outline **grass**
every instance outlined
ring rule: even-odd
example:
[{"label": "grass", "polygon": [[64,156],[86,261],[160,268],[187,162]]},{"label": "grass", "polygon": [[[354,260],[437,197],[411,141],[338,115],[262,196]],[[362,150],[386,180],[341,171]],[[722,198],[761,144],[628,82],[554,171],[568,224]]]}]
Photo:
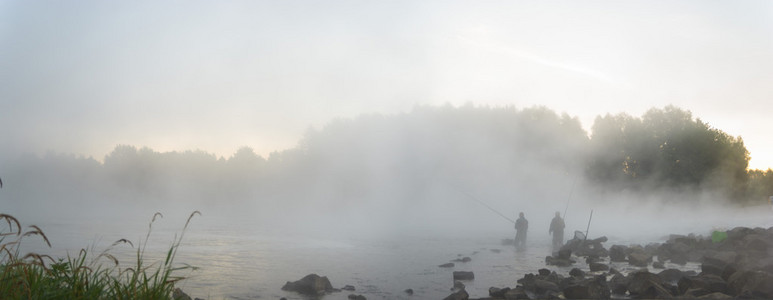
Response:
[{"label": "grass", "polygon": [[41,229],[34,225],[29,226],[24,231],[18,219],[6,214],[0,214],[0,278],[0,298],[5,299],[173,299],[174,284],[186,278],[177,274],[197,269],[189,265],[175,265],[174,260],[186,229],[194,215],[201,213],[195,210],[187,220],[181,234],[175,237],[163,261],[148,262],[144,259],[146,246],[152,230],[152,226],[158,217],[163,217],[160,213],[156,213],[151,220],[145,240],[137,244],[136,257],[133,263],[124,266],[110,251],[115,247],[123,245],[135,247],[130,240],[120,239],[91,259],[89,253],[85,248],[80,250],[76,256],[55,259],[47,255],[32,253],[21,255],[20,248],[22,241],[33,236],[39,236],[51,248],[50,242]]}]

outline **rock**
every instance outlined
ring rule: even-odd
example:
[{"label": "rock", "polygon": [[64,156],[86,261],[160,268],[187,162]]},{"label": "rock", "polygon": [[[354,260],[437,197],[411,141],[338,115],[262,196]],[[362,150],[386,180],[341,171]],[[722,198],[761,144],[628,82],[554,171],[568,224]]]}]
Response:
[{"label": "rock", "polygon": [[411,288],[404,290],[405,293],[409,295],[413,295],[414,293],[413,289],[409,289]]},{"label": "rock", "polygon": [[705,289],[701,288],[692,288],[694,289],[689,289],[680,295],[683,297],[688,298],[698,298],[707,295],[711,294],[711,292]]},{"label": "rock", "polygon": [[517,283],[520,283],[521,285],[530,289],[534,289],[533,288],[534,283],[537,278],[538,277],[531,273],[527,273],[529,274],[525,274],[523,278],[517,280]]},{"label": "rock", "polygon": [[443,299],[446,300],[468,300],[469,298],[469,294],[463,289],[453,293],[445,298]]},{"label": "rock", "polygon": [[613,245],[609,250],[609,256],[611,261],[614,262],[625,262],[626,260],[626,252],[628,247],[621,245]]},{"label": "rock", "polygon": [[489,290],[489,296],[491,296],[493,298],[505,298],[505,294],[510,291],[510,288],[507,287],[503,288],[490,287]]},{"label": "rock", "polygon": [[751,234],[745,237],[744,237],[742,241],[743,245],[743,249],[749,251],[753,251],[761,253],[767,253],[771,247],[769,239],[766,239],[764,235],[758,234]]},{"label": "rock", "polygon": [[460,281],[454,281],[454,284],[451,290],[463,290],[465,289],[465,285]]},{"label": "rock", "polygon": [[655,274],[645,271],[639,271],[629,274],[628,278],[628,283],[627,288],[631,296],[638,298],[656,298],[660,299],[673,297],[673,296],[670,290],[664,286],[663,280]]},{"label": "rock", "polygon": [[716,275],[710,274],[702,274],[698,276],[688,276],[681,278],[678,282],[679,292],[683,293],[690,289],[694,289],[697,288],[706,290],[710,293],[717,292],[725,293],[725,294],[729,293],[729,287],[727,283],[720,277]]},{"label": "rock", "polygon": [[610,288],[612,293],[616,295],[624,295],[627,293],[628,289],[628,279],[623,275],[619,273],[616,273],[610,280],[608,284]]},{"label": "rock", "polygon": [[577,277],[581,279],[585,277],[585,272],[577,268],[573,268],[569,273],[570,276]]},{"label": "rock", "polygon": [[646,267],[652,259],[652,256],[643,252],[633,252],[628,255],[628,261],[630,265],[641,267]]},{"label": "rock", "polygon": [[175,288],[173,291],[172,295],[172,299],[177,300],[192,300],[192,298],[181,290],[180,288]]},{"label": "rock", "polygon": [[682,266],[686,265],[687,261],[687,256],[675,256],[670,258],[670,261],[675,264],[682,265]]},{"label": "rock", "polygon": [[589,268],[591,272],[606,271],[607,271],[611,268],[606,264],[594,262],[589,264]]},{"label": "rock", "polygon": [[359,295],[351,294],[349,296],[348,294],[348,299],[355,300],[368,300],[363,295]]},{"label": "rock", "polygon": [[301,294],[310,295],[321,295],[328,292],[334,291],[330,282],[327,277],[322,277],[316,274],[309,274],[300,280],[293,282],[287,282],[282,288],[282,290],[296,292]]},{"label": "rock", "polygon": [[601,275],[590,279],[581,281],[574,284],[570,285],[563,289],[564,296],[568,299],[610,299],[611,293],[606,281],[606,276]]},{"label": "rock", "polygon": [[773,274],[762,271],[739,271],[732,275],[728,281],[729,291],[731,295],[739,297],[764,298],[773,299],[773,278]]},{"label": "rock", "polygon": [[703,261],[701,265],[701,269],[702,273],[709,274],[713,274],[718,276],[722,276],[725,271],[725,268],[735,263],[739,256],[736,252],[730,251],[724,251],[720,252],[712,252],[708,253],[703,257]]},{"label": "rock", "polygon": [[[551,276],[546,277],[542,276],[535,276],[534,274],[528,273],[523,278],[516,280],[525,291],[530,292],[536,294],[538,298],[550,298],[551,293],[556,295],[560,293],[560,289],[557,283],[545,280]],[[553,279],[557,279],[559,277],[555,276]]]},{"label": "rock", "polygon": [[541,268],[543,269],[539,269],[538,272],[540,276],[547,276],[551,274],[551,271],[549,269]]},{"label": "rock", "polygon": [[471,258],[469,257],[463,257],[463,258],[451,260],[454,262],[470,262],[471,260]]},{"label": "rock", "polygon": [[600,257],[596,256],[587,256],[585,261],[587,265],[588,264],[595,263],[601,262],[601,261]]},{"label": "rock", "polygon": [[455,266],[455,264],[453,263],[444,263],[446,264],[442,264],[437,267],[446,268],[451,268]]},{"label": "rock", "polygon": [[546,256],[546,260],[545,260],[547,265],[553,265],[561,267],[565,267],[570,266],[576,261],[569,259],[563,259],[555,257],[550,256]]},{"label": "rock", "polygon": [[560,292],[560,290],[557,284],[546,280],[536,279],[534,285],[534,292],[537,294],[545,294],[548,292],[556,292],[556,293]]},{"label": "rock", "polygon": [[518,287],[508,290],[510,291],[505,292],[504,298],[508,300],[517,299],[530,299],[530,298],[523,287],[519,286]]},{"label": "rock", "polygon": [[665,282],[675,284],[683,277],[685,277],[684,273],[681,271],[677,269],[667,269],[662,271],[657,275]]},{"label": "rock", "polygon": [[472,280],[474,279],[474,275],[473,272],[469,271],[454,271],[453,274],[453,279],[456,280]]},{"label": "rock", "polygon": [[558,259],[566,260],[570,260],[571,258],[572,250],[570,249],[562,249],[558,251]]},{"label": "rock", "polygon": [[490,249],[491,252],[495,253],[499,253],[502,251],[499,249]]},{"label": "rock", "polygon": [[742,239],[746,236],[754,233],[754,230],[750,228],[744,227],[736,227],[727,232],[727,240],[730,241],[738,241]]},{"label": "rock", "polygon": [[351,285],[347,285],[345,286],[344,287],[340,289],[342,290],[351,291],[355,291],[355,287]]},{"label": "rock", "polygon": [[697,299],[734,299],[734,297],[732,296],[717,292],[713,293],[712,293],[697,297]]},{"label": "rock", "polygon": [[656,269],[665,269],[665,267],[664,263],[659,261],[656,261],[652,263],[652,267]]}]

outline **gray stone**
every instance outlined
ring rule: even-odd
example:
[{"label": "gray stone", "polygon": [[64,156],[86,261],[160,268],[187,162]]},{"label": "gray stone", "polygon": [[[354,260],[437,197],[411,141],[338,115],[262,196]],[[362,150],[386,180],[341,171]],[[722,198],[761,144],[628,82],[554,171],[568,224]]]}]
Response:
[{"label": "gray stone", "polygon": [[454,271],[453,274],[453,280],[473,280],[474,278],[474,273],[470,271]]},{"label": "gray stone", "polygon": [[443,299],[446,300],[468,300],[469,298],[469,294],[463,289],[453,293],[445,298]]},{"label": "gray stone", "polygon": [[282,290],[296,292],[301,294],[312,295],[321,295],[328,292],[332,292],[333,288],[330,282],[327,277],[322,277],[316,274],[309,274],[300,280],[293,282],[287,282],[282,288]]},{"label": "gray stone", "polygon": [[589,264],[589,268],[591,272],[606,271],[610,269],[610,268],[607,264],[594,262]]}]

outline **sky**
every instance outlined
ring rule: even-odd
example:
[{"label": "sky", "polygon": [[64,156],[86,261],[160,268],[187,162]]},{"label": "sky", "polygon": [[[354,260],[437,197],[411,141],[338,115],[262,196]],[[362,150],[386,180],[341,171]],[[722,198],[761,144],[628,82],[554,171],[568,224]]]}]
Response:
[{"label": "sky", "polygon": [[0,1],[0,100],[1,154],[50,151],[102,158],[120,144],[149,147],[157,151],[202,150],[227,157],[245,145],[262,155],[294,147],[310,128],[320,128],[333,119],[372,113],[400,114],[422,105],[473,105],[529,107],[539,105],[579,118],[588,131],[597,115],[624,113],[639,117],[650,108],[674,105],[687,110],[711,126],[743,139],[751,155],[750,168],[773,168],[773,139],[767,134],[773,123],[773,1],[198,1]]}]

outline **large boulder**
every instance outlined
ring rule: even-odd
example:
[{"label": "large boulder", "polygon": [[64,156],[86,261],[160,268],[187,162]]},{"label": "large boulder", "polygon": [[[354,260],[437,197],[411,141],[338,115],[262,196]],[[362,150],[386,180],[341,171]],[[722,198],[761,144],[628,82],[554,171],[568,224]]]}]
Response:
[{"label": "large boulder", "polygon": [[556,283],[547,280],[537,279],[534,283],[534,290],[535,294],[542,295],[544,295],[548,293],[548,292],[552,292],[556,293],[560,292],[560,289]]},{"label": "large boulder", "polygon": [[627,288],[631,296],[638,298],[658,299],[669,298],[675,296],[671,293],[670,288],[664,287],[664,282],[658,275],[645,271],[639,271],[630,274],[627,276],[628,282]]},{"label": "large boulder", "polygon": [[505,294],[510,291],[510,288],[509,287],[501,288],[494,287],[490,287],[489,290],[489,296],[493,298],[505,298]]},{"label": "large boulder", "polygon": [[333,291],[333,288],[328,278],[323,276],[320,276],[316,274],[309,274],[300,280],[293,282],[287,282],[282,288],[282,290],[296,292],[301,294],[310,295],[321,295]]},{"label": "large boulder", "polygon": [[588,256],[605,257],[609,255],[608,251],[604,248],[602,244],[608,240],[607,237],[602,236],[602,237],[590,240],[584,238],[584,234],[576,232],[574,238],[566,242],[567,243],[560,248],[563,249],[569,249],[573,252],[578,256]]},{"label": "large boulder", "polygon": [[[680,294],[686,294],[690,290],[706,291],[702,294],[708,294],[717,292],[726,294],[730,294],[728,284],[719,276],[712,274],[702,274],[698,276],[685,276],[678,280],[678,290]],[[692,296],[702,296],[693,291]]]},{"label": "large boulder", "polygon": [[675,269],[667,269],[658,273],[658,276],[665,282],[671,283],[672,284],[676,284],[682,278],[686,276],[681,270]]},{"label": "large boulder", "polygon": [[573,277],[575,277],[581,279],[585,277],[585,272],[581,270],[578,268],[574,268],[570,270],[569,275]]},{"label": "large boulder", "polygon": [[609,299],[611,295],[610,289],[606,281],[606,278],[603,274],[589,279],[579,281],[572,284],[563,289],[564,296],[568,299]]},{"label": "large boulder", "polygon": [[589,268],[591,272],[606,271],[607,271],[610,269],[609,265],[603,263],[593,262],[589,264]]},{"label": "large boulder", "polygon": [[444,300],[468,300],[469,298],[469,294],[463,289],[456,292],[455,292],[444,298]]},{"label": "large boulder", "polygon": [[567,260],[571,259],[572,250],[570,249],[562,249],[558,251],[558,255],[556,256],[560,259],[564,259]]},{"label": "large boulder", "polygon": [[745,227],[736,227],[727,232],[727,241],[732,242],[736,242],[741,240],[748,235],[751,234],[755,233],[754,229]]},{"label": "large boulder", "polygon": [[701,268],[702,274],[713,274],[722,277],[724,275],[727,277],[732,274],[724,274],[727,268],[731,268],[729,273],[736,271],[735,263],[739,257],[739,253],[732,251],[710,251],[705,254],[702,261]]},{"label": "large boulder", "polygon": [[525,291],[532,293],[539,298],[550,298],[559,294],[561,289],[555,281],[559,281],[561,278],[552,274],[547,276],[536,275],[530,273],[523,276],[523,278],[516,280]]},{"label": "large boulder", "polygon": [[609,256],[611,261],[614,262],[625,262],[626,260],[626,252],[628,247],[623,245],[613,245],[609,250]]},{"label": "large boulder", "polygon": [[762,271],[739,271],[732,275],[728,281],[729,291],[731,295],[739,297],[766,299],[773,299],[773,274]]},{"label": "large boulder", "polygon": [[633,252],[629,254],[628,255],[628,260],[630,265],[641,267],[647,267],[647,266],[652,260],[652,255],[642,252],[636,251],[638,252]]},{"label": "large boulder", "polygon": [[628,279],[623,274],[617,273],[610,279],[608,284],[610,288],[612,293],[616,295],[625,295],[628,290]]}]

